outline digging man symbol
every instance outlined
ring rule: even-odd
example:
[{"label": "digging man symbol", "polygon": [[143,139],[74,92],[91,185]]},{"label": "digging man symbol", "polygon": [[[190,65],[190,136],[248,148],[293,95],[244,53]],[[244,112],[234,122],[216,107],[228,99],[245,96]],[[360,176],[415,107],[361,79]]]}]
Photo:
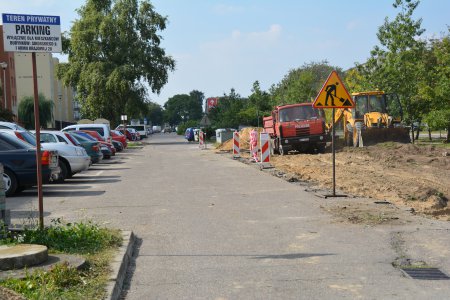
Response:
[{"label": "digging man symbol", "polygon": [[[338,97],[336,95],[336,88],[339,83],[337,82],[334,84],[327,85],[325,89],[326,93],[325,104],[327,107],[328,103],[328,99],[331,98],[331,105],[334,106],[334,97]],[[334,91],[334,96],[333,94]]]}]

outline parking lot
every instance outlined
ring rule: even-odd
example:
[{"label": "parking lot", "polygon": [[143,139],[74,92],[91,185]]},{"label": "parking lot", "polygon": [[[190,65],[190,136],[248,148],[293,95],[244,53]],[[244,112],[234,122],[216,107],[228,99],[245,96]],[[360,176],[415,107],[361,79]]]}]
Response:
[{"label": "parking lot", "polygon": [[[96,202],[92,199],[100,199],[112,185],[120,184],[124,176],[123,171],[131,168],[126,164],[129,159],[138,149],[126,149],[122,152],[118,153],[110,159],[104,160],[92,166],[87,170],[75,175],[71,179],[66,179],[64,183],[52,183],[43,185],[44,211],[45,223],[48,225],[51,220],[58,218],[70,219],[71,217],[84,219],[88,218],[88,214],[85,214],[86,208],[86,204]],[[8,197],[6,200],[7,209],[11,210],[11,219],[13,225],[20,226],[25,225],[31,222],[38,222],[38,203],[37,190],[35,187],[26,190],[12,197]]]}]

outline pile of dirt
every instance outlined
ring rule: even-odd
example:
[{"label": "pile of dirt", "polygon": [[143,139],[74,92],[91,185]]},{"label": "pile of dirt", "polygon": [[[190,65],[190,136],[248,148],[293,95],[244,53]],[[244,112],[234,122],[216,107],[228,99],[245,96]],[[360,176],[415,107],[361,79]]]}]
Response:
[{"label": "pile of dirt", "polygon": [[[264,129],[265,128],[253,127],[247,127],[245,128],[244,128],[239,131],[240,143],[240,149],[245,150],[250,150],[250,143],[249,145],[250,139],[250,133],[254,128],[258,133],[258,144],[260,143],[259,138],[259,133],[263,131]],[[217,150],[226,151],[232,151],[233,147],[233,140],[231,139],[216,147]]]},{"label": "pile of dirt", "polygon": [[[436,216],[450,220],[450,208],[448,202],[450,198],[450,157],[446,147],[422,146],[407,144],[388,143],[362,148],[344,148],[336,154],[336,184],[337,188],[348,194],[388,201],[396,205],[412,207],[415,211]],[[296,174],[301,179],[314,182],[322,188],[332,189],[332,159],[330,153],[325,154],[303,154],[280,156],[273,156],[271,160],[274,167],[283,171]]]},{"label": "pile of dirt", "polygon": [[[421,145],[390,142],[361,148],[343,147],[336,152],[336,188],[351,195],[366,197],[382,201],[388,201],[396,205],[409,207],[418,212],[427,214],[450,220],[450,205],[448,201],[450,197],[450,149],[444,145]],[[332,189],[332,156],[330,152],[323,154],[291,154],[283,156],[276,155],[271,158],[272,165],[277,169],[284,172],[293,174],[300,180],[310,181],[321,188]],[[253,127],[240,130],[240,150],[249,150],[250,132]],[[217,150],[232,151],[233,141],[229,140],[219,146]],[[264,128],[254,128],[260,133]]]}]

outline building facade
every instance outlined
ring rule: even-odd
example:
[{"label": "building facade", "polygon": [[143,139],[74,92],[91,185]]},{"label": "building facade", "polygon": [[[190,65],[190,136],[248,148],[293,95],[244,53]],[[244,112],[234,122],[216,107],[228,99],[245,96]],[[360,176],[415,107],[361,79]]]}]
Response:
[{"label": "building facade", "polygon": [[[3,33],[2,26],[0,26],[0,68],[5,65],[5,70],[1,69],[2,92],[6,88],[6,102],[2,93],[1,98],[1,103],[2,107],[12,111],[18,122],[18,108],[21,100],[25,97],[34,97],[34,90],[32,68],[32,54],[20,52],[4,52],[3,41]],[[59,60],[53,57],[51,53],[36,53],[36,65],[38,89],[38,93],[43,94],[46,99],[52,101],[53,105],[53,120],[46,126],[52,128],[58,128],[62,125],[72,124],[75,120],[74,115],[74,94],[73,88],[64,86],[61,81],[57,79],[56,72]]]},{"label": "building facade", "polygon": [[15,62],[14,53],[4,52],[3,37],[3,28],[0,24],[0,53],[1,91],[1,99],[2,99],[0,104],[3,109],[7,109],[14,112],[17,121],[17,95],[16,90],[15,67]]}]

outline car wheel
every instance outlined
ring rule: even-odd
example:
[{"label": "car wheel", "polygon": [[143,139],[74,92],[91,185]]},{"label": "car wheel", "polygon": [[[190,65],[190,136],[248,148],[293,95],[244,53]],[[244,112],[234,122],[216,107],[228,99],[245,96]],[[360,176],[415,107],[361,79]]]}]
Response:
[{"label": "car wheel", "polygon": [[3,178],[5,190],[5,195],[8,196],[12,196],[17,191],[18,183],[16,177],[13,172],[7,169],[5,169],[3,174]]},{"label": "car wheel", "polygon": [[55,181],[58,183],[63,183],[68,177],[69,179],[69,169],[65,162],[61,160],[59,160],[59,166],[61,170],[58,180]]}]

